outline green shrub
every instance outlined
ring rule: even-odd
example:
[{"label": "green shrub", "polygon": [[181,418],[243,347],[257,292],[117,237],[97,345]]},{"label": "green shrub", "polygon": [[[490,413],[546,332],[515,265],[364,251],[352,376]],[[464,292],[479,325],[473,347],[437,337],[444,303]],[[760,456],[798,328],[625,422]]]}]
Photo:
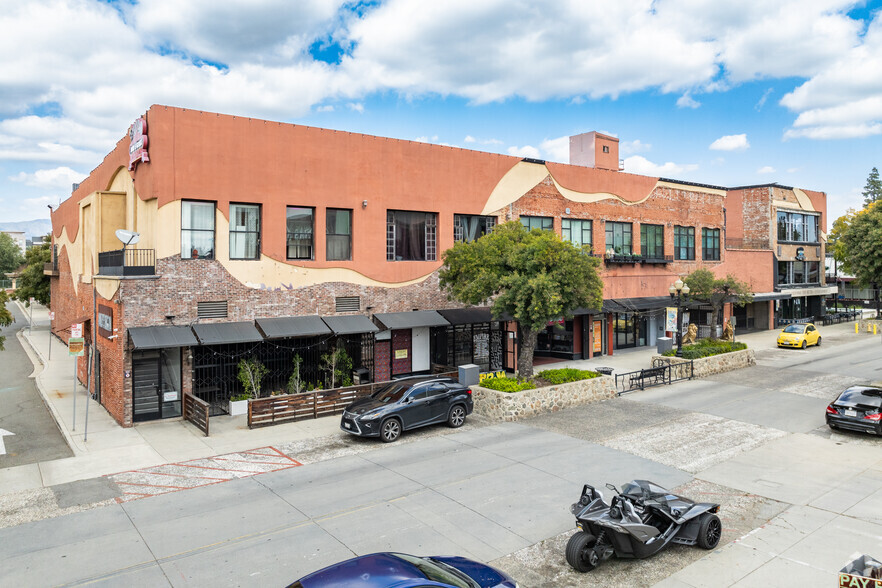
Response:
[{"label": "green shrub", "polygon": [[484,380],[481,384],[481,386],[487,388],[503,392],[516,392],[535,388],[535,384],[528,380],[521,380],[505,377],[507,378],[492,378]]},{"label": "green shrub", "polygon": [[593,371],[585,370],[581,370],[573,368],[561,368],[557,369],[546,370],[539,373],[538,376],[552,384],[561,384],[583,380],[598,377],[599,374]]},{"label": "green shrub", "polygon": [[[747,344],[740,342],[729,342],[718,340],[706,339],[702,339],[694,344],[683,346],[682,351],[682,359],[697,359],[742,350],[747,348]],[[664,353],[663,356],[676,356],[676,348]]]}]

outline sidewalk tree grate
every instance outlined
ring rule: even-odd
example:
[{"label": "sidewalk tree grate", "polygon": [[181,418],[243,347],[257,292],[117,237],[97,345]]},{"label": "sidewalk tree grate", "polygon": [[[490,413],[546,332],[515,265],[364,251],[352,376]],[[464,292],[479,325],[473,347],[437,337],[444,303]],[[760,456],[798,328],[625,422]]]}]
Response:
[{"label": "sidewalk tree grate", "polygon": [[166,464],[142,469],[123,472],[106,476],[118,486],[123,494],[115,499],[120,503],[163,494],[220,483],[225,481],[293,468],[302,464],[270,446],[252,450]]}]

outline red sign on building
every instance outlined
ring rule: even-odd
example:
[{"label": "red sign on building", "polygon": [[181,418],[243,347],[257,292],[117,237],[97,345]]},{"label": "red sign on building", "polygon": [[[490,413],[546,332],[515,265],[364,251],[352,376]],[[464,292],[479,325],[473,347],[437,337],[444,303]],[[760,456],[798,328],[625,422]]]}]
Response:
[{"label": "red sign on building", "polygon": [[128,169],[133,170],[137,162],[149,162],[149,158],[147,149],[148,141],[146,120],[142,117],[137,119],[130,127],[129,131],[130,143],[130,160]]}]

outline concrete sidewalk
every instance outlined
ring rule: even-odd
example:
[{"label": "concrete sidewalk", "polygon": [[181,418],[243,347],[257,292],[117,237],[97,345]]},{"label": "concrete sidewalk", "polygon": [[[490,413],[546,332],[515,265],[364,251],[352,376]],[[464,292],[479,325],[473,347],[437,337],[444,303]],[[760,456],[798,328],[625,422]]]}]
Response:
[{"label": "concrete sidewalk", "polygon": [[[246,416],[220,416],[211,418],[211,437],[206,437],[194,427],[180,418],[141,423],[129,428],[121,427],[98,402],[90,399],[84,387],[78,383],[74,385],[74,358],[69,356],[66,345],[55,336],[50,339],[48,309],[35,303],[32,312],[32,327],[18,332],[34,364],[37,387],[63,435],[74,452],[74,457],[0,469],[0,494],[49,486],[163,464],[223,454],[335,434],[339,431],[339,418],[335,416],[270,427],[248,430]],[[584,369],[611,367],[618,373],[649,367],[655,347],[621,350],[612,355],[586,360],[564,361],[538,366],[538,371],[544,368],[573,367]],[[776,330],[735,336],[758,352],[775,347]],[[845,335],[855,327],[851,323],[821,328],[825,335]],[[31,309],[21,308],[26,316],[31,315]]]}]

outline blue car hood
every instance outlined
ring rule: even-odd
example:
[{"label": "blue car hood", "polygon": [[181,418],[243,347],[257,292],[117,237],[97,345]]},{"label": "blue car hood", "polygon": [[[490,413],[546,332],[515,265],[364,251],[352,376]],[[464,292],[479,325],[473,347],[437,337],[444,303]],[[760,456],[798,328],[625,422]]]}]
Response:
[{"label": "blue car hood", "polygon": [[439,561],[444,563],[461,571],[474,580],[483,588],[504,587],[509,587],[513,588],[516,584],[512,578],[500,571],[490,566],[458,556],[447,557],[431,556],[432,560]]}]

